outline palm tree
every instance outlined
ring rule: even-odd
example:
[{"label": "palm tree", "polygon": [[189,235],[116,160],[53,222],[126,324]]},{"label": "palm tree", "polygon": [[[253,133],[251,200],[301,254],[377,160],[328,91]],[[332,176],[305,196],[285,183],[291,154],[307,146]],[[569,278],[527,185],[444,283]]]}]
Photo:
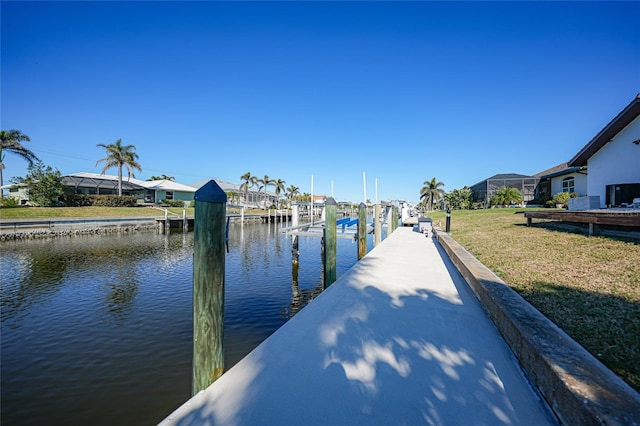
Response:
[{"label": "palm tree", "polygon": [[122,196],[122,170],[123,166],[127,169],[129,178],[135,177],[133,171],[136,169],[142,172],[140,164],[136,161],[139,157],[135,150],[136,149],[134,145],[129,145],[123,146],[121,139],[117,139],[114,144],[98,144],[96,146],[106,148],[107,156],[97,161],[96,165],[102,162],[106,162],[100,174],[104,174],[106,170],[112,167],[118,167],[118,195]]},{"label": "palm tree", "polygon": [[494,195],[491,199],[491,205],[508,205],[512,203],[520,203],[524,200],[520,192],[517,188],[504,186],[497,190]]},{"label": "palm tree", "polygon": [[262,185],[260,189],[264,188],[265,202],[265,206],[266,208],[267,200],[267,190],[269,185],[275,185],[276,180],[271,179],[267,174],[263,177],[265,178],[257,179],[257,183],[258,183]]},{"label": "palm tree", "polygon": [[[4,151],[10,152],[17,155],[26,161],[30,167],[35,161],[39,161],[39,159],[33,152],[22,145],[22,142],[27,142],[31,140],[27,135],[22,133],[20,130],[13,129],[6,131],[4,130],[0,131],[0,186],[3,186],[3,177],[2,173],[5,166],[3,165],[4,157]],[[0,191],[0,197],[4,197],[1,189]]]},{"label": "palm tree", "polygon": [[154,175],[150,177],[147,181],[162,180],[174,181],[175,179],[176,178],[172,176],[168,176],[164,174],[160,175],[162,176],[158,176]]},{"label": "palm tree", "polygon": [[422,184],[424,185],[420,192],[420,199],[423,199],[427,209],[427,215],[434,202],[435,203],[444,197],[444,191],[441,187],[445,186],[443,182],[438,182],[434,176],[431,181],[426,181]]},{"label": "palm tree", "polygon": [[277,208],[279,209],[279,200],[280,193],[284,191],[285,189],[285,180],[279,179],[277,179],[273,184],[275,188],[275,192],[277,197]]},{"label": "palm tree", "polygon": [[286,189],[286,195],[287,199],[291,202],[295,200],[297,194],[298,196],[299,192],[299,187],[293,186],[295,185],[291,185],[287,188]]},{"label": "palm tree", "polygon": [[239,186],[240,191],[244,193],[244,196],[245,204],[247,203],[248,193],[249,188],[255,186],[257,182],[257,178],[254,176],[252,176],[250,172],[248,172],[244,174],[239,178],[244,182]]}]

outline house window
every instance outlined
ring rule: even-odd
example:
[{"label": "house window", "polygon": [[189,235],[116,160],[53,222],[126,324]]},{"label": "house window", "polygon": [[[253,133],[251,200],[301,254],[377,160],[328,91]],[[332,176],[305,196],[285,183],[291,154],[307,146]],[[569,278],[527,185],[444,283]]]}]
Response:
[{"label": "house window", "polygon": [[575,182],[573,177],[567,177],[569,178],[564,178],[562,182],[563,192],[565,192],[574,193],[575,191]]},{"label": "house window", "polygon": [[173,198],[173,194],[174,195],[172,191],[166,191],[165,195],[165,199],[170,200],[174,199]]}]

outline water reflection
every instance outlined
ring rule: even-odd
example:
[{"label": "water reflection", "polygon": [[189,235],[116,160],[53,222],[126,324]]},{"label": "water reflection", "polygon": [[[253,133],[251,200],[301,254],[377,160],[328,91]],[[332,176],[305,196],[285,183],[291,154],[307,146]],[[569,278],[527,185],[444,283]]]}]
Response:
[{"label": "water reflection", "polygon": [[282,311],[284,316],[289,319],[296,315],[300,310],[323,291],[323,284],[321,283],[309,289],[301,289],[298,282],[299,266],[299,261],[292,261],[292,293],[290,305]]},{"label": "water reflection", "polygon": [[[43,240],[0,242],[0,297],[2,348],[0,352],[2,425],[52,424],[155,424],[190,397],[192,335],[193,233],[178,232],[167,235],[144,233],[125,235],[99,235]],[[229,232],[229,251],[226,256],[225,299],[225,367],[231,367],[321,292],[321,260],[319,239],[308,237],[299,240],[299,264],[293,268],[290,239],[281,233],[279,224],[231,224]],[[341,240],[338,244],[338,276],[355,263],[358,250],[351,241]]]},{"label": "water reflection", "polygon": [[114,280],[109,280],[106,285],[107,289],[107,294],[105,298],[105,303],[107,310],[116,320],[125,321],[128,312],[133,306],[134,298],[138,292],[139,282],[134,272],[127,268],[119,268],[116,272]]},{"label": "water reflection", "polygon": [[[2,321],[8,320],[28,311],[33,304],[45,303],[64,287],[65,283],[73,282],[79,277],[90,274],[103,281],[108,290],[105,301],[108,312],[121,313],[137,294],[138,280],[138,264],[151,258],[162,263],[170,263],[189,255],[188,241],[185,233],[182,241],[152,234],[136,234],[138,235],[100,237],[88,236],[37,241],[16,241],[3,243],[2,260],[0,264],[2,273]],[[157,244],[159,239],[163,240],[161,245]]]}]

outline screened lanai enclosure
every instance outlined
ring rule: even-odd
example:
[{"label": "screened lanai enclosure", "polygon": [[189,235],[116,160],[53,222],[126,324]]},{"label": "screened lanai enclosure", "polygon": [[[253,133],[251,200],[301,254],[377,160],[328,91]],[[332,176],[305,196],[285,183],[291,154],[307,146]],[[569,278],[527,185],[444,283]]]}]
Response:
[{"label": "screened lanai enclosure", "polygon": [[[65,193],[70,194],[101,195],[118,194],[118,180],[112,176],[104,175],[99,175],[91,173],[77,173],[63,176],[62,181],[65,188]],[[122,191],[123,195],[133,195],[137,198],[144,198],[146,188],[140,185],[135,180],[127,179],[126,177],[122,179]]]},{"label": "screened lanai enclosure", "polygon": [[472,194],[472,198],[473,202],[482,203],[484,208],[489,207],[492,198],[496,191],[503,187],[511,187],[519,190],[523,198],[523,202],[526,203],[534,200],[536,187],[539,181],[539,178],[531,176],[516,174],[497,174],[470,187]]}]

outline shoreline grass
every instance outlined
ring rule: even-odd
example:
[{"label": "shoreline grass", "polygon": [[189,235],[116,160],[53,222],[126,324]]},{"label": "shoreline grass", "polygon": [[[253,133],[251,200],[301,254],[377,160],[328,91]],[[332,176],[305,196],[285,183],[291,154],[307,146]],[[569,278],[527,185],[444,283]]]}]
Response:
[{"label": "shoreline grass", "polygon": [[[635,389],[640,391],[640,243],[607,237],[595,237],[559,230],[548,224],[539,223],[527,228],[522,209],[492,209],[476,211],[454,211],[451,215],[451,235],[481,262],[496,273],[501,279]],[[435,223],[446,221],[444,213],[436,212],[431,215]]]},{"label": "shoreline grass", "polygon": [[[0,208],[0,219],[4,220],[13,219],[52,218],[65,218],[104,217],[156,217],[164,216],[164,208],[140,207],[101,207],[88,206],[84,207],[28,207]],[[168,210],[171,214],[182,215],[184,209],[175,207],[167,207]],[[259,214],[264,213],[267,211],[255,209],[246,210],[244,214]],[[240,209],[228,209],[227,214],[240,214]],[[194,215],[194,207],[186,208],[186,214],[191,216]]]},{"label": "shoreline grass", "polygon": [[[452,211],[451,216],[451,233],[456,240],[528,301],[635,389],[640,391],[640,243],[605,237],[594,237],[558,230],[541,222],[527,228],[522,209],[490,209],[470,211]],[[69,208],[0,208],[0,219],[51,217],[140,216],[163,216],[163,210],[142,207],[124,208],[109,208],[91,207]],[[444,228],[445,212],[437,211],[430,214],[436,224]],[[170,212],[181,215],[183,209],[170,207]],[[194,214],[192,208],[187,210],[187,214]],[[265,211],[246,212],[260,213]]]}]

